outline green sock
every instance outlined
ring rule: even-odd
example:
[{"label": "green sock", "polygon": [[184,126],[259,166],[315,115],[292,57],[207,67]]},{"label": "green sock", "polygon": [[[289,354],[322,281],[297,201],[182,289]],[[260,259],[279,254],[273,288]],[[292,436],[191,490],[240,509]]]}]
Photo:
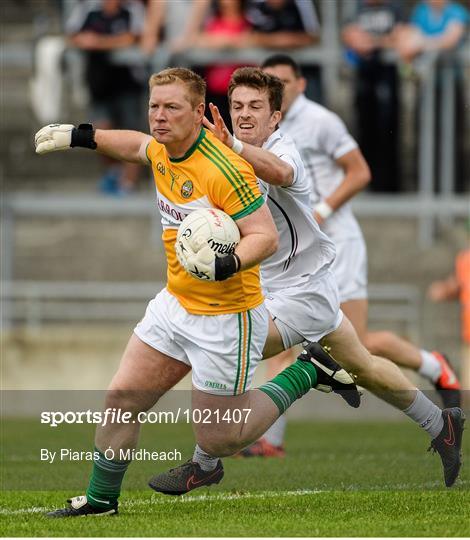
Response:
[{"label": "green sock", "polygon": [[96,447],[94,451],[98,452],[99,456],[94,462],[92,473],[86,493],[87,499],[91,505],[100,508],[109,508],[115,504],[120,494],[122,481],[125,473],[131,461],[122,461],[120,462],[108,460]]},{"label": "green sock", "polygon": [[284,370],[270,381],[258,388],[269,396],[277,406],[281,415],[289,408],[292,403],[301,397],[317,384],[317,375],[316,370],[313,364],[298,359],[296,362]]}]

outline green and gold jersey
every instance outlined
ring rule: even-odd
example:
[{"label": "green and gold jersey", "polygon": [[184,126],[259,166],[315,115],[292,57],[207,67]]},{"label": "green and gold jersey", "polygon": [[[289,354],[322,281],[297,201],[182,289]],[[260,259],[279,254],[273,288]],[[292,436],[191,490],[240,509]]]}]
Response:
[{"label": "green and gold jersey", "polygon": [[163,227],[163,238],[168,264],[168,289],[189,313],[212,315],[245,311],[261,304],[263,300],[259,278],[259,266],[240,272],[223,282],[199,281],[188,274],[178,262],[174,246],[179,226],[185,217],[193,211],[202,208],[219,208],[236,220],[248,215],[260,207],[264,202],[258,187],[256,176],[250,164],[223,144],[209,132],[202,128],[199,136],[195,143],[181,159],[170,159],[165,147],[154,139],[147,146],[147,156],[152,166],[157,193],[157,201]]}]

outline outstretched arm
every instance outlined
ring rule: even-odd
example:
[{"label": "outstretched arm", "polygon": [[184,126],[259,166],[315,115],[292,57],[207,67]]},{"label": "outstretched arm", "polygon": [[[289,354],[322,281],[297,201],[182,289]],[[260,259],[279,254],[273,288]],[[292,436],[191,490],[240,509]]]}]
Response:
[{"label": "outstretched arm", "polygon": [[205,116],[203,120],[204,126],[212,132],[224,144],[238,153],[253,166],[256,175],[267,183],[286,187],[291,185],[294,180],[294,171],[292,166],[269,151],[244,142],[239,141],[235,142],[234,138],[228,129],[217,107],[210,102],[209,106],[214,123],[211,123]]},{"label": "outstretched arm", "polygon": [[69,149],[75,147],[94,149],[103,154],[118,160],[148,164],[148,160],[146,156],[146,147],[153,138],[149,135],[138,131],[122,130],[94,130],[90,124],[81,124],[78,128],[70,124],[51,124],[44,127],[36,133],[35,138],[36,154],[42,154]]},{"label": "outstretched arm", "polygon": [[95,140],[97,144],[97,151],[112,158],[125,161],[148,164],[149,163],[146,154],[146,148],[152,139],[151,136],[141,132],[128,130],[104,130],[98,129],[95,133]]}]

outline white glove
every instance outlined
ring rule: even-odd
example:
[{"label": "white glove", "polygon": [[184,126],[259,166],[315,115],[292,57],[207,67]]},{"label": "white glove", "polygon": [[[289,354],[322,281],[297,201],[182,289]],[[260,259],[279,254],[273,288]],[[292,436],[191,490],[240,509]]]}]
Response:
[{"label": "white glove", "polygon": [[194,238],[193,245],[197,248],[197,252],[192,248],[186,238],[181,238],[175,245],[176,254],[179,261],[186,271],[196,279],[210,281],[215,281],[215,254],[207,242],[201,238]]},{"label": "white glove", "polygon": [[69,149],[71,144],[72,130],[76,127],[71,124],[51,124],[44,127],[37,132],[35,136],[35,145],[37,154],[44,154],[50,152]]}]

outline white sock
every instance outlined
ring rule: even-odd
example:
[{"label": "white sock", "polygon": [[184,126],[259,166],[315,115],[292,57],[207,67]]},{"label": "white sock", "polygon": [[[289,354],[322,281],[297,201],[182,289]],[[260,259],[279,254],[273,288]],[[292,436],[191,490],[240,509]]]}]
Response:
[{"label": "white sock", "polygon": [[444,425],[441,409],[426,397],[421,391],[417,390],[417,394],[412,404],[403,411],[406,415],[420,425],[424,430],[428,432],[433,440],[441,431]]},{"label": "white sock", "polygon": [[276,420],[266,432],[263,436],[269,443],[275,446],[282,446],[283,444],[285,431],[287,422],[286,416],[287,415],[283,414]]},{"label": "white sock", "polygon": [[418,370],[419,374],[433,382],[437,381],[441,375],[442,370],[441,365],[434,355],[428,351],[424,350],[420,350],[422,364]]},{"label": "white sock", "polygon": [[219,458],[211,456],[205,452],[197,445],[196,445],[193,456],[192,460],[197,463],[198,463],[202,470],[207,471],[211,471],[215,469]]}]

